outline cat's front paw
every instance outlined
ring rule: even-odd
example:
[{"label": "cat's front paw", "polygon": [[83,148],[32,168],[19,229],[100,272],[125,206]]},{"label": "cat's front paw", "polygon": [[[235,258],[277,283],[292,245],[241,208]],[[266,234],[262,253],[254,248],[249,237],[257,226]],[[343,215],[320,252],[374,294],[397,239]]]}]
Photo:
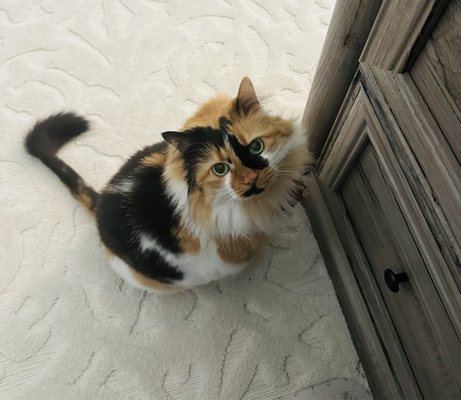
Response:
[{"label": "cat's front paw", "polygon": [[293,207],[299,202],[307,195],[307,191],[308,189],[306,184],[302,178],[299,179],[294,181],[295,187],[293,193],[293,195],[289,202],[290,206]]}]

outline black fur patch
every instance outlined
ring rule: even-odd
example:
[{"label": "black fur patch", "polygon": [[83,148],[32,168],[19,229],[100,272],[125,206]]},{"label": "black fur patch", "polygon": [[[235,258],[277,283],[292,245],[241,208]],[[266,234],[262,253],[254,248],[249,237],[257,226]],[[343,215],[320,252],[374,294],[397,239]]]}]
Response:
[{"label": "black fur patch", "polygon": [[248,147],[241,144],[234,135],[228,133],[229,141],[234,151],[243,164],[247,167],[256,170],[261,170],[267,167],[269,164],[268,160],[264,158],[259,155],[254,155],[250,153]]},{"label": "black fur patch", "polygon": [[97,205],[98,197],[98,193],[84,182],[77,172],[55,155],[64,144],[88,130],[89,124],[87,120],[73,113],[60,113],[51,116],[44,120],[38,122],[28,134],[25,140],[25,146],[27,151],[32,155],[38,158],[57,175],[62,182],[67,186],[74,196],[78,199],[84,196],[86,200],[84,203],[90,210],[94,211]]},{"label": "black fur patch", "polygon": [[261,170],[265,168],[269,165],[268,160],[258,155],[252,155],[249,151],[248,146],[244,146],[238,141],[236,137],[229,132],[228,127],[232,125],[231,121],[225,117],[220,117],[219,122],[220,128],[223,133],[228,136],[229,142],[237,156],[246,167],[258,170]]},{"label": "black fur patch", "polygon": [[219,118],[219,124],[220,128],[223,132],[227,133],[228,129],[227,130],[228,126],[232,125],[232,122],[227,118],[223,116]]},{"label": "black fur patch", "polygon": [[112,193],[107,190],[101,195],[85,184],[82,178],[69,166],[56,156],[57,151],[66,143],[87,130],[89,125],[86,120],[72,113],[63,113],[54,115],[45,120],[38,122],[26,137],[25,146],[28,152],[41,160],[62,180],[75,196],[96,213],[98,228],[103,243],[115,254],[141,273],[158,281],[168,283],[182,279],[183,274],[164,260],[155,250],[141,251],[139,240],[139,232],[149,235],[168,251],[177,254],[180,250],[178,241],[171,231],[179,224],[174,209],[166,195],[162,177],[162,167],[143,166],[140,162],[145,156],[157,152],[166,152],[168,146],[166,142],[147,147],[130,158],[109,183],[116,184],[128,178],[135,183],[130,193]]},{"label": "black fur patch", "polygon": [[263,192],[264,190],[264,188],[259,188],[255,185],[253,185],[250,189],[243,194],[244,197],[250,197],[250,196],[259,194]]},{"label": "black fur patch", "polygon": [[179,243],[176,237],[172,234],[172,230],[178,226],[179,221],[174,208],[166,194],[162,177],[163,167],[144,166],[140,164],[141,159],[153,152],[165,152],[168,145],[164,142],[156,145],[147,147],[133,156],[127,162],[110,182],[112,184],[128,179],[134,183],[131,193],[112,193],[106,190],[101,196],[97,211],[97,219],[98,227],[102,241],[113,253],[124,260],[132,267],[144,275],[165,283],[169,283],[182,279],[183,274],[161,257],[159,253],[154,250],[142,252],[140,247],[139,236],[140,232],[152,238],[167,251],[176,254],[180,253]]},{"label": "black fur patch", "polygon": [[115,184],[124,179],[125,178],[129,178],[136,169],[140,164],[141,160],[145,157],[153,153],[165,153],[168,147],[168,143],[163,141],[152,145],[148,146],[143,149],[139,151],[129,158],[116,174],[110,181],[109,184]]},{"label": "black fur patch", "polygon": [[175,280],[181,280],[183,276],[182,273],[162,259],[158,253],[154,251],[150,251],[142,253],[139,244],[136,227],[130,216],[132,204],[130,199],[121,194],[109,193],[103,193],[100,198],[99,205],[97,209],[97,220],[100,236],[103,243],[116,255],[122,259],[133,268],[143,274],[149,277],[165,283],[170,283]]},{"label": "black fur patch", "polygon": [[73,113],[58,113],[38,122],[27,135],[25,142],[25,147],[30,154],[41,159],[50,157],[56,154],[59,149],[67,142],[83,133],[89,129],[89,124],[87,120]]},{"label": "black fur patch", "polygon": [[131,215],[137,227],[147,234],[153,237],[163,247],[176,254],[180,252],[178,240],[172,234],[172,228],[177,227],[179,223],[179,219],[175,214],[175,209],[170,200],[166,194],[166,189],[162,179],[163,168],[157,167],[143,167],[137,172],[136,177],[137,185],[130,197],[131,207]]}]

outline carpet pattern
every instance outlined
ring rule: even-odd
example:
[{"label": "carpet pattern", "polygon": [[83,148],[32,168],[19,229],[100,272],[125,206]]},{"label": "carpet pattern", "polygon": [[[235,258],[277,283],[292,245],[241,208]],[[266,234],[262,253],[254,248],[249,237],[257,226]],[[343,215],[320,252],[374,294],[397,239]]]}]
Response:
[{"label": "carpet pattern", "polygon": [[22,150],[23,136],[36,120],[59,110],[73,110],[89,118],[92,124],[91,131],[64,149],[61,156],[99,190],[128,156],[145,145],[159,141],[161,131],[177,129],[202,101],[219,91],[235,93],[242,76],[250,75],[267,108],[283,115],[301,115],[334,5],[329,0],[214,0],[192,1],[132,0],[0,0],[0,119],[1,123],[0,170],[0,399],[334,399],[372,398],[318,248],[303,210],[298,206],[283,232],[274,237],[257,265],[229,279],[177,295],[159,297],[129,287],[108,268],[93,220],[49,170]]}]

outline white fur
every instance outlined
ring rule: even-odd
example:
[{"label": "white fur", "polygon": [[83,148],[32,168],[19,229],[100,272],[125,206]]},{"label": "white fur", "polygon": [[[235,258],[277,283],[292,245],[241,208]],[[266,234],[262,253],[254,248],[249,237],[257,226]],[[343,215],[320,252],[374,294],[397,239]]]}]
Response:
[{"label": "white fur", "polygon": [[112,193],[128,193],[132,191],[134,184],[133,180],[128,179],[124,179],[114,184],[109,185],[108,189],[107,190]]},{"label": "white fur", "polygon": [[116,256],[111,255],[109,258],[109,264],[120,277],[131,285],[137,288],[150,291],[157,292],[153,289],[144,285],[139,282],[135,280],[133,274],[129,271],[132,271],[132,268],[126,264],[123,260]]},{"label": "white fur", "polygon": [[269,161],[269,165],[273,168],[278,168],[279,164],[287,155],[291,151],[300,146],[304,146],[305,142],[305,138],[301,127],[297,127],[294,132],[287,141],[272,152],[263,152],[262,156]]},{"label": "white fur", "polygon": [[179,181],[175,181],[171,180],[167,180],[167,194],[175,206],[177,210],[181,215],[184,211],[188,212],[189,207],[188,206],[188,186],[186,182]]},{"label": "white fur", "polygon": [[242,199],[236,195],[231,186],[231,175],[229,172],[224,179],[224,183],[216,195],[212,208],[213,225],[217,235],[226,237],[233,236],[245,236],[254,232],[251,221],[243,212],[241,206]]},{"label": "white fur", "polygon": [[181,264],[179,268],[184,274],[184,278],[180,283],[181,286],[188,287],[192,287],[205,284],[210,282],[241,271],[246,266],[243,264],[235,264],[224,262],[220,257],[217,250],[216,241],[210,240],[209,241],[201,244],[201,252],[197,255],[185,255],[180,257]]},{"label": "white fur", "polygon": [[[210,282],[241,271],[246,266],[243,264],[236,264],[226,263],[222,261],[217,252],[215,244],[211,242],[203,248],[199,255],[184,255],[178,258],[174,266],[184,274],[184,279],[178,282],[178,289],[183,288],[191,288],[209,283]],[[149,286],[143,284],[135,279],[132,273],[133,269],[121,259],[115,256],[109,256],[109,263],[116,273],[132,286],[144,290],[156,293],[165,293],[164,291],[155,289]]]},{"label": "white fur", "polygon": [[175,206],[176,212],[181,218],[182,222],[192,235],[202,241],[205,237],[203,230],[192,219],[189,213],[188,190],[188,186],[186,182],[176,180],[169,177],[170,174],[168,164],[164,171],[163,178],[166,183],[166,191],[167,195]]},{"label": "white fur", "polygon": [[139,232],[138,235],[139,244],[141,252],[144,253],[150,251],[154,251],[162,257],[166,261],[171,264],[176,265],[178,262],[178,257],[173,253],[172,253],[159,244],[155,238],[150,235],[143,232]]},{"label": "white fur", "polygon": [[[141,232],[138,236],[140,250],[143,252],[154,251],[170,264],[178,269],[184,276],[182,280],[178,282],[179,287],[190,288],[197,286],[206,284],[210,282],[241,271],[245,266],[245,264],[235,264],[224,262],[220,257],[217,250],[217,246],[215,240],[209,240],[201,244],[201,249],[199,254],[195,255],[185,254],[177,256],[165,249],[151,236]],[[110,256],[109,261],[112,268],[125,280],[133,286],[146,290],[157,292],[156,290],[142,284],[135,280],[131,272],[132,268],[119,258],[115,256]]]}]

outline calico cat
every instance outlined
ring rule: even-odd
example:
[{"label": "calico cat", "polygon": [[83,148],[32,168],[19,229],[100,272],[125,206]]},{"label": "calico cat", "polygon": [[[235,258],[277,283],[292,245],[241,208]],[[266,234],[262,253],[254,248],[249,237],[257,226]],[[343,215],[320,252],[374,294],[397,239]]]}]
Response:
[{"label": "calico cat", "polygon": [[86,184],[82,177],[55,155],[64,144],[88,130],[89,124],[85,119],[72,113],[60,113],[38,122],[28,134],[25,141],[26,150],[45,164],[65,183],[76,198],[95,215],[102,242],[107,249],[110,265],[127,281],[136,287],[155,292],[168,292],[194,287],[241,271],[264,246],[267,236],[285,219],[287,210],[296,202],[298,184],[308,160],[308,154],[301,131],[290,121],[266,114],[257,98],[252,82],[245,77],[240,85],[237,97],[218,96],[205,103],[184,125],[180,132],[166,132],[162,134],[164,141],[147,147],[133,155],[119,170],[100,194]]}]

